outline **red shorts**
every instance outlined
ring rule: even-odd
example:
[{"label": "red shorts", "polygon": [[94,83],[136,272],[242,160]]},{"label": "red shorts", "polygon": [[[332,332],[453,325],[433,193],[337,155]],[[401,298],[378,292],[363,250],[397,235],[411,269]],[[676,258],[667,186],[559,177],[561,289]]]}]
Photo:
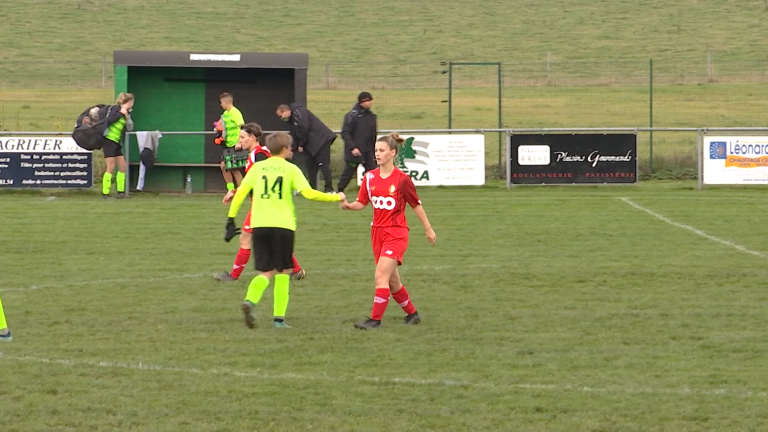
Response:
[{"label": "red shorts", "polygon": [[372,243],[375,262],[377,263],[382,256],[398,260],[398,265],[402,265],[403,258],[408,246],[408,228],[396,227],[372,227],[371,234]]},{"label": "red shorts", "polygon": [[251,215],[251,211],[249,211],[243,223],[243,227],[242,231],[245,232],[252,233],[253,231],[252,227],[250,225]]}]

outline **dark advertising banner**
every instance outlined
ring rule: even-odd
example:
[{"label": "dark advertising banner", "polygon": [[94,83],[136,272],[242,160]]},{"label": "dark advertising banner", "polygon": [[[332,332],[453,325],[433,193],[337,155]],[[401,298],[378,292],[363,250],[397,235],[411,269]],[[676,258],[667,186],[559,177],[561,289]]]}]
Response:
[{"label": "dark advertising banner", "polygon": [[0,188],[91,188],[93,172],[92,153],[79,147],[71,137],[0,137]]},{"label": "dark advertising banner", "polygon": [[636,159],[637,145],[636,134],[518,134],[510,136],[509,184],[579,184],[602,183],[635,183],[637,179],[637,163]]}]

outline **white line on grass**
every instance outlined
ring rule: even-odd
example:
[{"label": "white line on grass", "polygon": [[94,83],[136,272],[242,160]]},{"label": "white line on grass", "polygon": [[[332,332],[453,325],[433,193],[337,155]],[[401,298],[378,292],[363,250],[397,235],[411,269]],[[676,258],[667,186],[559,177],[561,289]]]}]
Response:
[{"label": "white line on grass", "polygon": [[[26,291],[50,288],[57,288],[71,286],[77,286],[94,285],[116,283],[137,283],[163,281],[168,280],[190,278],[211,277],[213,272],[208,273],[182,274],[159,277],[104,279],[85,281],[38,285],[34,285],[26,287],[6,288],[0,289],[0,292],[22,291]],[[442,266],[407,266],[401,270],[436,270],[455,269],[456,265],[444,265]],[[338,268],[334,269],[329,268],[323,269],[312,270],[310,274],[329,274],[350,273],[354,270]],[[500,264],[478,264],[462,266],[464,268],[491,268],[504,267]],[[361,272],[361,270],[355,270],[354,272]],[[369,269],[364,270],[369,272]]]},{"label": "white line on grass", "polygon": [[116,362],[41,358],[37,357],[6,355],[0,351],[0,359],[59,365],[74,367],[82,367],[173,372],[198,375],[219,375],[252,378],[266,380],[284,380],[289,379],[306,381],[355,382],[390,384],[401,384],[423,386],[436,386],[482,388],[504,390],[511,390],[515,389],[530,390],[571,391],[591,393],[619,393],[640,394],[718,396],[768,398],[768,392],[745,391],[737,391],[725,389],[697,390],[686,388],[662,389],[647,387],[596,387],[572,385],[538,384],[498,384],[486,382],[474,382],[454,380],[424,379],[397,377],[388,378],[359,376],[335,377],[325,374],[321,375],[288,373],[274,373],[257,371],[232,371],[228,370],[187,368],[143,363],[128,363]]},{"label": "white line on grass", "polygon": [[635,203],[630,198],[622,197],[621,200],[633,207],[649,214],[666,223],[685,229],[709,240],[729,246],[742,252],[763,258],[768,258],[768,255],[761,252],[752,250],[727,240],[722,239],[708,234],[705,232],[691,226],[676,222],[662,215]]}]

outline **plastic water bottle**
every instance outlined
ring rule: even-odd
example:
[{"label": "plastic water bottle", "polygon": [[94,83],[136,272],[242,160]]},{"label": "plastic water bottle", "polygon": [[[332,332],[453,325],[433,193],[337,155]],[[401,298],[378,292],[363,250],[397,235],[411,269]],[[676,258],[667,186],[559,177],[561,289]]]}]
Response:
[{"label": "plastic water bottle", "polygon": [[185,192],[188,196],[189,195],[192,193],[192,182],[191,175],[187,175],[186,177],[185,186]]}]

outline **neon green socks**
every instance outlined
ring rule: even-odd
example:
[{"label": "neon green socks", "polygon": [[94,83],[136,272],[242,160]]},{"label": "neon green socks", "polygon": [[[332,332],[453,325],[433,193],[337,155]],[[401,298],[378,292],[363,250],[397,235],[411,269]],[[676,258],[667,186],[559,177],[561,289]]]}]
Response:
[{"label": "neon green socks", "polygon": [[274,298],[273,315],[276,318],[285,318],[289,301],[289,290],[290,276],[285,274],[275,274]]},{"label": "neon green socks", "polygon": [[7,324],[3,309],[2,302],[0,298],[0,330],[7,328]]},{"label": "neon green socks", "polygon": [[259,303],[265,290],[269,285],[270,281],[265,275],[259,275],[254,277],[249,285],[245,299],[254,305]]},{"label": "neon green socks", "polygon": [[122,172],[117,172],[116,175],[116,179],[117,183],[116,188],[118,193],[121,193],[125,191],[126,175],[126,173]]},{"label": "neon green socks", "polygon": [[103,195],[109,195],[111,190],[112,180],[113,175],[110,173],[106,172],[103,176],[102,181],[102,191]]}]

